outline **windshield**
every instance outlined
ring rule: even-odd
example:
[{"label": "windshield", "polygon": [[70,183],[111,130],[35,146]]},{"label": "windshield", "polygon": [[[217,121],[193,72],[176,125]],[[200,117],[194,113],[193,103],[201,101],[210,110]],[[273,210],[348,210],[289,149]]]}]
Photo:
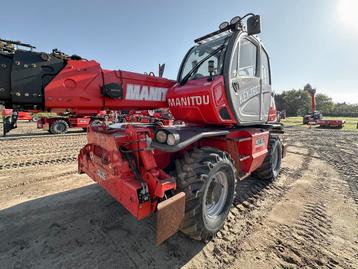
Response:
[{"label": "windshield", "polygon": [[181,73],[179,77],[180,82],[197,64],[223,45],[225,45],[225,47],[204,61],[193,73],[189,78],[189,80],[196,79],[204,77],[208,77],[210,75],[208,71],[208,63],[210,60],[214,61],[214,70],[213,75],[221,74],[223,65],[225,51],[228,40],[228,35],[224,36],[216,39],[197,46],[193,47],[187,56],[181,70]]}]

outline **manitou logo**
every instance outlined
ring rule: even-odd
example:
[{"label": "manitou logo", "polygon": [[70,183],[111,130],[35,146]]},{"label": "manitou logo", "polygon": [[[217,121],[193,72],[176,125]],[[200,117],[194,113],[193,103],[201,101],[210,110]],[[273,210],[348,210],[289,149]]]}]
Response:
[{"label": "manitou logo", "polygon": [[168,101],[170,107],[177,106],[193,106],[208,105],[210,102],[209,95],[205,95],[201,96],[193,96],[183,97],[173,98],[169,98]]},{"label": "manitou logo", "polygon": [[166,99],[166,95],[168,90],[167,88],[155,87],[151,87],[143,85],[128,84],[127,86],[126,95],[126,100],[135,100],[156,101],[165,101]]}]

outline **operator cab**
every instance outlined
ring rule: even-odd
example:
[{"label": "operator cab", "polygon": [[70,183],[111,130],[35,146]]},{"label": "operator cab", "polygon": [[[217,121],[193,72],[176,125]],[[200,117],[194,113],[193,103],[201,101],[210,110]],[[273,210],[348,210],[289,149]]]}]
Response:
[{"label": "operator cab", "polygon": [[195,40],[197,44],[188,51],[181,65],[177,79],[178,83],[168,92],[168,101],[171,111],[176,119],[188,122],[217,125],[249,125],[266,123],[268,119],[269,109],[271,102],[271,86],[270,67],[268,55],[260,41],[255,35],[260,32],[260,17],[249,13],[246,28],[241,23],[246,16],[233,18],[230,23],[222,23],[219,30]]}]

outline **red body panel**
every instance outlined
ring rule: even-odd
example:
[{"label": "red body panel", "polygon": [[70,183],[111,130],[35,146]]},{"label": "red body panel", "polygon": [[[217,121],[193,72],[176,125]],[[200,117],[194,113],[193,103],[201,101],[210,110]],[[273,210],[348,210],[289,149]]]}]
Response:
[{"label": "red body panel", "polygon": [[215,138],[205,139],[200,142],[200,146],[205,146],[214,147],[222,150],[226,152],[230,153],[232,159],[233,159],[238,170],[241,174],[245,174],[250,173],[257,169],[262,164],[265,157],[268,151],[267,149],[269,136],[269,132],[258,129],[245,129],[241,130],[233,131],[223,139],[221,138]]},{"label": "red body panel", "polygon": [[[99,64],[95,61],[73,60],[68,60],[67,64],[64,68],[45,88],[45,107],[56,112],[68,111],[80,115],[95,115],[101,110],[120,110],[133,108],[140,109],[151,109],[167,107],[166,96],[168,90],[174,83],[174,81],[152,76],[123,71],[116,71],[102,70]],[[105,97],[102,94],[102,86],[111,83],[116,83],[123,87],[123,95],[122,99]]]},{"label": "red body panel", "polygon": [[[190,80],[183,86],[177,84],[168,91],[168,104],[173,115],[176,120],[181,120],[194,123],[218,125],[231,125],[236,123],[228,104],[225,93],[223,76],[216,76],[211,82],[206,78],[194,80]],[[229,116],[227,119],[220,116],[220,109],[226,109]]]}]

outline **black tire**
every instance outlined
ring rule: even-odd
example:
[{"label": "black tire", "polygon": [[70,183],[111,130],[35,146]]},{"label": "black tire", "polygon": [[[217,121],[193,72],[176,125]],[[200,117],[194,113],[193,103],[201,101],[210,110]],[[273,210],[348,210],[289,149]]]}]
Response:
[{"label": "black tire", "polygon": [[63,134],[67,132],[69,127],[68,123],[64,120],[62,120],[60,119],[55,121],[50,125],[49,132],[52,134]]},{"label": "black tire", "polygon": [[[182,191],[186,193],[185,216],[181,226],[181,231],[187,235],[194,239],[203,241],[210,240],[223,225],[235,198],[236,176],[236,170],[230,157],[227,153],[221,151],[213,148],[195,149],[187,154],[181,159],[176,161],[176,170],[177,174],[178,192]],[[219,201],[214,201],[217,197]],[[211,204],[206,204],[211,201]]]},{"label": "black tire", "polygon": [[262,165],[257,170],[253,172],[253,176],[259,179],[265,180],[268,181],[272,181],[278,177],[280,171],[282,158],[282,144],[279,138],[275,136],[270,136],[269,140],[268,151],[267,155]]}]

